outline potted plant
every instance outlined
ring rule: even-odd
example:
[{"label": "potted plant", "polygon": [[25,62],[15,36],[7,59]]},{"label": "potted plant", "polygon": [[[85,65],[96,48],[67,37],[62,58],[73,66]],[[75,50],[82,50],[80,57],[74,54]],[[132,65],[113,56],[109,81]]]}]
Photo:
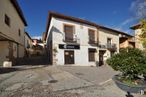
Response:
[{"label": "potted plant", "polygon": [[114,70],[122,72],[119,74],[114,76],[113,79],[120,89],[121,88],[123,90],[135,93],[140,92],[140,91],[145,89],[146,87],[146,83],[145,79],[146,75],[146,58],[141,50],[134,48],[124,48],[126,49],[122,49],[121,48],[120,53],[116,54],[112,57],[107,60],[107,64],[111,66]]}]

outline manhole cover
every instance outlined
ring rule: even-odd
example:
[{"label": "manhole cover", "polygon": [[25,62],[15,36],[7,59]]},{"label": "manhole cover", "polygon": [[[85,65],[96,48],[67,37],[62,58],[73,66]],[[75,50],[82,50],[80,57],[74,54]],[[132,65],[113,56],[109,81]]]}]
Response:
[{"label": "manhole cover", "polygon": [[57,80],[52,80],[48,81],[48,83],[57,83],[59,81]]}]

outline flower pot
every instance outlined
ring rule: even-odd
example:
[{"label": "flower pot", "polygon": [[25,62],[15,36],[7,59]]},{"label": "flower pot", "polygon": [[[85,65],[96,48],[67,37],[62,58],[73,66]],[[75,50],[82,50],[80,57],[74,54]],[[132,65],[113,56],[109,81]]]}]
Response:
[{"label": "flower pot", "polygon": [[120,75],[115,75],[113,78],[114,81],[117,86],[121,89],[127,92],[134,93],[140,93],[140,91],[146,89],[146,85],[143,85],[139,86],[141,85],[137,86],[130,86],[118,80],[117,77]]}]

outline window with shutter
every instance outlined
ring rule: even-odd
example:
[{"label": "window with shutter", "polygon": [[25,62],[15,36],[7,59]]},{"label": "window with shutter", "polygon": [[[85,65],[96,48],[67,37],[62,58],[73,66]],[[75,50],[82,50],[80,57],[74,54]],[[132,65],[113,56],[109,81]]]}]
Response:
[{"label": "window with shutter", "polygon": [[95,31],[94,30],[90,30],[90,28],[88,32],[89,36],[89,42],[95,42]]},{"label": "window with shutter", "polygon": [[65,38],[66,41],[73,41],[74,28],[74,26],[68,25],[64,25]]},{"label": "window with shutter", "polygon": [[89,62],[95,61],[95,51],[93,51],[89,49]]}]

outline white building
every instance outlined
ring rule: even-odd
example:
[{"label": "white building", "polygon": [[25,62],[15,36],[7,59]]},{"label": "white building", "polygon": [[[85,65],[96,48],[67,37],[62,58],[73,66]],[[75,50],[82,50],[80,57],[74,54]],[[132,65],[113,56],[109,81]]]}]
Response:
[{"label": "white building", "polygon": [[91,66],[102,65],[105,63],[106,59],[112,56],[112,54],[120,52],[119,51],[119,35],[124,34],[126,34],[125,33],[109,28],[102,26],[96,24],[88,21],[60,14],[52,12],[50,12],[49,15],[48,22],[46,30],[46,35],[45,40],[46,38],[46,43],[48,51],[49,57],[51,64],[62,65],[84,66]]}]

